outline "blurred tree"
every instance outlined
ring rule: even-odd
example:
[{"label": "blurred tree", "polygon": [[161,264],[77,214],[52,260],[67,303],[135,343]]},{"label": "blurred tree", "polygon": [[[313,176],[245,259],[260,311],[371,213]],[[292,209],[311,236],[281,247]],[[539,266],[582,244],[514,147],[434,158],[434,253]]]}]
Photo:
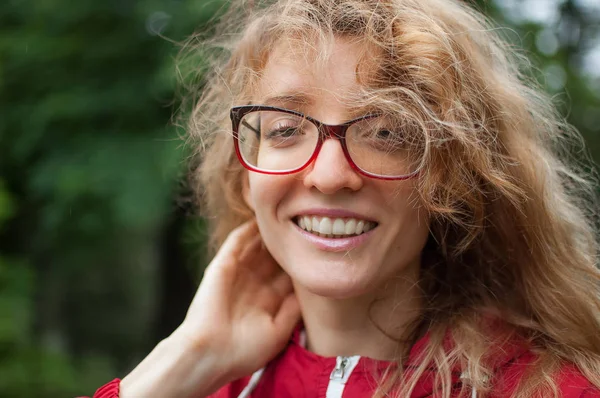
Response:
[{"label": "blurred tree", "polygon": [[[194,286],[184,262],[180,242],[184,224],[174,199],[180,190],[178,181],[185,170],[183,149],[174,128],[170,126],[176,75],[173,60],[178,48],[160,35],[180,41],[214,14],[218,1],[210,5],[198,1],[114,0],[51,1],[15,0],[0,4],[0,139],[2,180],[0,186],[0,312],[0,396],[20,397],[65,396],[89,391],[107,379],[128,369],[154,344],[161,333],[147,333],[182,318]],[[159,320],[155,310],[161,302],[172,302],[176,290],[182,297],[173,309],[164,308]],[[163,288],[177,284],[164,298]]]},{"label": "blurred tree", "polygon": [[475,0],[477,6],[493,18],[498,25],[504,27],[500,33],[514,44],[515,49],[528,57],[533,68],[533,76],[545,90],[552,95],[555,103],[567,120],[579,130],[585,139],[587,146],[597,163],[600,159],[600,2],[592,0],[547,0],[543,1],[531,0]]}]

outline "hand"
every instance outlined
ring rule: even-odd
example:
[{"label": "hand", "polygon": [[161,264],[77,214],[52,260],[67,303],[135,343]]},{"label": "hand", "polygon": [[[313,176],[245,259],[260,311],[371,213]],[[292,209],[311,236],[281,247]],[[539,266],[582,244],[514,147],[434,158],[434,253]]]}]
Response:
[{"label": "hand", "polygon": [[284,273],[263,245],[256,223],[252,221],[240,226],[232,232],[206,270],[202,281],[188,311],[185,319],[173,334],[158,344],[155,348],[121,383],[120,397],[125,398],[156,397],[204,397],[231,381],[250,374],[262,367],[283,349],[300,317],[300,311],[289,276]]},{"label": "hand", "polygon": [[227,375],[227,382],[250,374],[262,367],[283,349],[300,317],[300,311],[289,276],[281,269],[264,246],[256,223],[252,221],[239,227],[230,234],[215,257],[206,269],[203,280],[194,298],[184,321],[175,333],[188,339],[192,345],[204,346],[208,344],[216,357],[222,360],[218,367]]}]

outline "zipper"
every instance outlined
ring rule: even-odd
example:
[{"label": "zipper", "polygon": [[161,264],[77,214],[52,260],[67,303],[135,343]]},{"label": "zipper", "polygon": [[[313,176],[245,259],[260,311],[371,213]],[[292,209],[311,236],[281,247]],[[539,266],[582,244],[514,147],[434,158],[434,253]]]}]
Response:
[{"label": "zipper", "polygon": [[349,357],[345,356],[338,356],[336,359],[336,364],[330,375],[330,379],[326,393],[326,398],[341,398],[346,384],[352,372],[358,363],[361,356],[353,356]]},{"label": "zipper", "polygon": [[332,380],[343,379],[348,363],[348,357],[338,356],[336,359],[336,364],[330,376],[330,380]]},{"label": "zipper", "polygon": [[244,388],[238,396],[238,398],[248,398],[251,396],[250,395],[257,385],[264,372],[266,368],[261,368],[252,375],[247,386]]}]

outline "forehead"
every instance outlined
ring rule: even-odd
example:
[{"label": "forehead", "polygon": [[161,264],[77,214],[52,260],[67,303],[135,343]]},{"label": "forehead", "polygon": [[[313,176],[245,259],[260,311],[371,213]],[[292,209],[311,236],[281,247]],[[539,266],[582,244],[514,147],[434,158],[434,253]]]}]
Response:
[{"label": "forehead", "polygon": [[255,100],[262,104],[288,107],[292,106],[302,108],[316,106],[333,101],[341,104],[348,103],[357,98],[364,92],[365,84],[374,69],[373,57],[367,56],[374,51],[366,45],[355,40],[340,38],[335,38],[325,45],[316,45],[305,40],[280,40],[270,53],[259,80]]}]

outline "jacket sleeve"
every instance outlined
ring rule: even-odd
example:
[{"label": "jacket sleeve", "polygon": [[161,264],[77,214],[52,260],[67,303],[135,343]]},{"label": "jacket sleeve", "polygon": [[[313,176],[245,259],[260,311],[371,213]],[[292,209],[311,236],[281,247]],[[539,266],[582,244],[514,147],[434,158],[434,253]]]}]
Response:
[{"label": "jacket sleeve", "polygon": [[238,398],[241,393],[249,382],[250,377],[245,377],[232,382],[230,384],[226,385],[206,398]]},{"label": "jacket sleeve", "polygon": [[[92,398],[119,398],[119,389],[121,380],[117,378],[106,384],[98,389],[94,394]],[[90,398],[88,397],[76,397],[79,398]]]},{"label": "jacket sleeve", "polygon": [[[213,394],[206,398],[237,398],[246,385],[248,384],[249,378],[246,377],[235,381],[223,387]],[[117,378],[106,384],[98,389],[91,398],[115,398],[119,398],[119,389],[121,380]],[[89,398],[91,397],[76,397],[79,398]]]}]

